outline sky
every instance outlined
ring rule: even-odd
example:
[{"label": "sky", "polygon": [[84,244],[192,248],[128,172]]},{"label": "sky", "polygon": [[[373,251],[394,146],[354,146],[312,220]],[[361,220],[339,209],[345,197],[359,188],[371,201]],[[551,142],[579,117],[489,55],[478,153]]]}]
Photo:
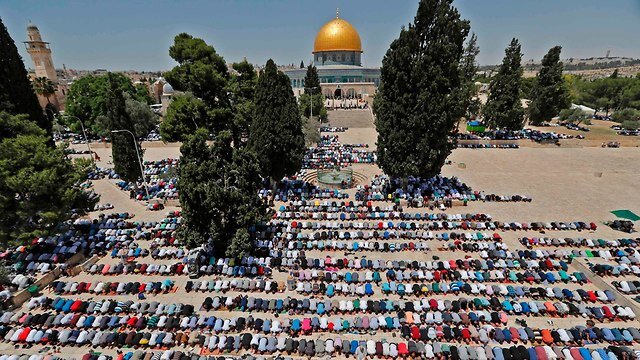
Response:
[{"label": "sky", "polygon": [[[44,40],[50,42],[56,67],[90,70],[100,68],[111,70],[168,70],[176,64],[167,54],[175,34],[183,32],[202,38],[229,62],[240,61],[245,57],[253,64],[264,64],[270,57],[279,64],[299,64],[301,60],[306,64],[310,61],[315,34],[324,23],[335,17],[336,8],[340,8],[340,17],[350,22],[359,32],[364,50],[363,61],[364,66],[379,67],[389,45],[398,35],[401,27],[412,21],[417,8],[417,0],[237,0],[180,1],[170,0],[144,1],[140,0],[78,1],[0,0],[0,17],[16,42],[27,67],[33,66],[21,42],[26,39],[26,27],[30,19],[39,28]],[[471,20],[471,30],[477,34],[480,48],[479,63],[483,65],[499,63],[504,55],[504,49],[512,37],[520,38],[525,60],[541,58],[551,46],[563,45],[563,58],[603,57],[609,49],[612,56],[640,57],[640,0],[455,0],[454,4],[465,19]]]}]

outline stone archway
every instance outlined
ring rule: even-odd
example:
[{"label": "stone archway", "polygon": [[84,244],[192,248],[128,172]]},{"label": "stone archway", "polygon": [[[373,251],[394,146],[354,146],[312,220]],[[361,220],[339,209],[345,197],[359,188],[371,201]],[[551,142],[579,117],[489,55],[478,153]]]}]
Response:
[{"label": "stone archway", "polygon": [[353,88],[349,88],[346,92],[346,97],[351,99],[355,99],[357,95],[356,92],[357,91]]},{"label": "stone archway", "polygon": [[338,87],[334,92],[334,98],[342,98],[342,89]]}]

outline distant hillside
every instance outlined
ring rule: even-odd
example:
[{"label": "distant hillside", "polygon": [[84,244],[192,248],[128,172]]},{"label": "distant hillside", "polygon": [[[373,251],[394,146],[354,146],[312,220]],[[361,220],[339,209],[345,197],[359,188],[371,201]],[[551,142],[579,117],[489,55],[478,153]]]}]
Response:
[{"label": "distant hillside", "polygon": [[[576,72],[594,70],[614,69],[627,67],[640,66],[640,59],[629,58],[625,57],[593,57],[581,59],[571,58],[562,60],[565,66],[565,71],[570,72]],[[539,61],[530,60],[523,64],[524,71],[537,71],[540,69],[541,65]],[[495,71],[499,65],[486,65],[480,67],[480,71]]]}]

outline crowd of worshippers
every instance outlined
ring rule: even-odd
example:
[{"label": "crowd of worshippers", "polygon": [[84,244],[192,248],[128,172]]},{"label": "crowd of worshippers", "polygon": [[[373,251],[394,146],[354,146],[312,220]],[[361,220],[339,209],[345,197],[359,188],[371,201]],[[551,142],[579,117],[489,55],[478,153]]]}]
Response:
[{"label": "crowd of worshippers", "polygon": [[[125,333],[79,330],[54,330],[49,333],[36,329],[26,328],[13,332],[8,341],[14,343],[47,343],[76,345],[89,344],[97,346],[146,348],[159,346],[172,349],[157,353],[138,351],[119,354],[118,359],[171,360],[198,359],[265,359],[265,355],[278,353],[278,359],[292,359],[287,356],[302,356],[311,358],[326,355],[363,358],[414,358],[467,360],[472,359],[519,360],[576,359],[627,360],[636,358],[636,353],[633,348],[622,345],[612,345],[598,348],[561,345],[540,345],[536,346],[512,345],[507,347],[484,345],[447,344],[439,341],[430,343],[411,340],[400,341],[392,340],[349,340],[338,337],[326,339],[296,339],[284,336],[254,334],[247,332],[235,335],[214,335],[197,332],[186,333],[180,332],[175,334],[163,332],[150,333],[133,331]],[[206,349],[208,355],[187,355],[172,347],[176,346],[197,346]],[[42,355],[25,356],[11,355],[3,355],[8,360],[42,360]],[[108,360],[112,357],[92,353],[84,355],[82,360]],[[257,356],[239,355],[246,351],[257,352]],[[237,355],[222,355],[233,353]]]},{"label": "crowd of worshippers", "polygon": [[57,313],[47,311],[38,313],[6,311],[0,315],[0,324],[28,329],[35,328],[46,329],[64,327],[81,330],[152,330],[179,331],[200,330],[220,334],[248,331],[267,334],[287,333],[294,336],[318,333],[351,333],[392,332],[399,331],[402,337],[424,341],[440,341],[466,343],[516,343],[582,345],[585,341],[594,342],[607,342],[615,344],[632,344],[640,341],[640,331],[636,328],[617,328],[575,327],[568,329],[532,329],[528,327],[506,327],[502,321],[487,323],[472,320],[468,316],[464,322],[458,313],[444,312],[448,316],[441,319],[430,318],[412,311],[398,311],[397,316],[370,315],[350,317],[329,316],[299,317],[291,318],[285,315],[277,315],[273,318],[255,315],[228,317],[219,317],[211,315],[195,315],[192,307],[182,307],[179,312],[168,315],[161,315],[126,312],[126,309],[112,315],[99,313],[87,314],[80,312]]},{"label": "crowd of worshippers", "polygon": [[333,133],[344,132],[350,128],[346,127],[337,127],[322,126],[318,129],[321,133],[324,132]]},{"label": "crowd of worshippers", "polygon": [[[485,214],[405,213],[399,202],[378,208],[368,199],[350,201],[306,200],[294,198],[315,191],[300,182],[283,186],[282,194],[290,198],[266,224],[257,225],[252,233],[257,240],[257,255],[236,259],[214,257],[204,251],[199,253],[195,269],[190,267],[189,254],[174,237],[181,222],[180,213],[173,212],[160,222],[133,222],[127,213],[102,216],[95,220],[79,219],[69,225],[69,231],[8,253],[20,259],[25,272],[42,272],[40,263],[61,264],[50,260],[52,254],[67,254],[69,246],[76,246],[73,252],[122,260],[117,263],[98,263],[84,268],[85,272],[98,275],[95,281],[58,280],[42,291],[57,297],[40,296],[29,299],[24,309],[0,313],[0,337],[12,345],[98,346],[106,348],[175,349],[199,346],[208,354],[234,354],[247,351],[260,355],[314,356],[321,354],[341,356],[470,359],[511,359],[586,358],[615,359],[634,356],[624,347],[640,341],[638,329],[619,325],[595,327],[595,321],[584,327],[534,329],[516,320],[517,326],[508,326],[515,317],[587,319],[603,322],[636,320],[636,314],[632,308],[616,303],[616,294],[607,290],[592,291],[574,285],[590,283],[589,277],[580,271],[569,272],[573,244],[589,244],[588,240],[563,240],[553,249],[532,249],[555,241],[544,238],[520,240],[531,244],[530,249],[510,251],[498,233],[482,233],[482,229],[503,230],[550,229],[572,231],[595,229],[595,224],[586,222],[502,223]],[[325,250],[329,242],[337,241],[372,251],[385,251],[384,245],[394,238],[419,239],[424,242],[412,241],[414,250],[435,239],[454,251],[465,250],[468,256],[452,260],[384,260],[349,254],[314,257],[315,249]],[[612,259],[627,259],[633,272],[635,241],[602,240],[601,251],[614,251]],[[145,298],[177,291],[207,295],[201,305],[150,301]],[[439,197],[452,197],[468,191],[451,179],[432,183]],[[396,191],[394,182],[376,184],[381,189],[388,187],[391,200],[413,198],[423,184],[415,178],[411,195]],[[367,335],[376,332],[392,332],[391,341],[343,340],[342,335]],[[163,276],[166,280],[120,281],[119,274],[144,274]],[[640,282],[613,284],[622,291],[640,289]],[[208,276],[175,284],[173,276],[204,275]],[[332,334],[316,340],[297,339],[297,335]],[[599,267],[605,276],[626,269]],[[172,356],[179,353],[156,352],[149,356]],[[277,271],[287,278],[278,282],[272,276]],[[597,343],[602,349],[581,347],[591,343]],[[407,241],[398,246],[413,250]],[[216,316],[200,311],[216,311]]]},{"label": "crowd of worshippers", "polygon": [[[103,256],[109,253],[128,260],[132,260],[146,254],[137,244],[141,240],[150,240],[152,244],[169,244],[175,242],[175,231],[181,219],[178,212],[170,212],[165,219],[159,222],[132,222],[130,214],[126,213],[101,214],[95,219],[80,218],[73,221],[68,221],[60,225],[61,232],[44,237],[34,239],[30,244],[7,248],[0,257],[1,262],[9,271],[9,285],[3,289],[2,299],[9,299],[13,292],[27,288],[36,281],[36,276],[45,275],[58,268],[64,272],[68,270],[70,265],[68,261],[73,258],[80,262],[82,258],[88,258],[94,255]],[[113,269],[122,269],[124,265],[119,266],[114,265]],[[108,266],[102,266],[102,271]]]},{"label": "crowd of worshippers", "polygon": [[316,147],[311,147],[307,149],[302,161],[302,169],[330,169],[347,167],[355,163],[373,164],[377,162],[377,153],[374,151],[367,151],[368,144],[344,144],[340,143],[338,135],[323,135],[318,143]]},{"label": "crowd of worshippers", "polygon": [[371,180],[371,185],[359,186],[355,196],[355,200],[362,201],[374,200],[379,201],[392,201],[398,203],[405,200],[408,207],[428,207],[432,209],[438,208],[443,209],[452,207],[454,200],[459,200],[464,202],[480,200],[485,201],[516,202],[531,202],[529,197],[520,195],[504,196],[492,194],[487,194],[483,191],[474,191],[467,185],[456,177],[446,177],[439,175],[426,179],[417,177],[399,178],[393,179],[386,175],[377,175]]},{"label": "crowd of worshippers", "polygon": [[477,143],[458,143],[457,146],[458,148],[475,149],[519,149],[520,147],[519,145],[515,143],[511,144],[497,144]]},{"label": "crowd of worshippers", "polygon": [[538,142],[545,140],[572,139],[574,135],[560,134],[552,132],[548,132],[532,129],[513,130],[499,129],[497,130],[486,131],[482,133],[472,132],[474,133],[456,133],[455,138],[459,140],[514,140],[527,139]]},{"label": "crowd of worshippers", "polygon": [[327,98],[325,101],[325,107],[328,109],[344,109],[348,110],[355,109],[368,109],[368,104],[365,100],[361,99],[353,98],[347,98],[341,99]]},{"label": "crowd of worshippers", "polygon": [[[122,180],[115,183],[120,189],[129,193],[130,198],[140,201],[154,199],[178,199],[178,193],[176,187],[177,180],[176,173],[179,160],[170,158],[154,161],[144,161],[144,171],[145,183],[140,182],[135,183]],[[147,197],[147,190],[149,195]]]},{"label": "crowd of worshippers", "polygon": [[337,189],[324,189],[301,179],[305,174],[304,169],[298,176],[293,178],[285,178],[279,182],[274,190],[270,187],[267,180],[264,181],[262,189],[258,193],[259,197],[265,201],[269,201],[272,207],[275,201],[296,201],[308,199],[346,199],[349,197],[347,193]]},{"label": "crowd of worshippers", "polygon": [[[95,220],[79,219],[62,224],[64,231],[50,236],[35,239],[28,245],[22,245],[6,248],[1,257],[3,264],[7,266],[11,276],[18,276],[22,279],[39,274],[45,274],[58,267],[65,266],[67,261],[78,254],[89,256],[101,251],[106,242],[113,241],[111,230],[124,225],[130,217],[128,213],[116,213],[107,215],[102,214]],[[22,284],[19,288],[24,288],[27,284]]]}]

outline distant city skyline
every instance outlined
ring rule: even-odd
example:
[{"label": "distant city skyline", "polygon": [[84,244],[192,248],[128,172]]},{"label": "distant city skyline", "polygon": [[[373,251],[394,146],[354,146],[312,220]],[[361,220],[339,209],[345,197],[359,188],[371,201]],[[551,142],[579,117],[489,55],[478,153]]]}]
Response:
[{"label": "distant city skyline", "polygon": [[[350,0],[328,0],[317,2],[295,0],[211,1],[125,1],[121,0],[76,2],[66,1],[46,2],[31,0],[5,0],[0,5],[0,16],[19,49],[27,68],[34,67],[22,43],[26,38],[26,27],[29,21],[38,26],[45,41],[50,42],[56,67],[61,68],[64,63],[69,68],[88,70],[96,69],[154,71],[171,69],[175,64],[167,53],[174,36],[183,32],[202,38],[229,62],[241,61],[245,57],[253,64],[264,64],[270,57],[280,65],[309,63],[315,35],[320,27],[335,16],[336,8],[340,8],[340,17],[350,22],[360,33],[364,52],[362,65],[378,67],[389,45],[398,35],[401,27],[413,21],[418,1]],[[513,36],[522,42],[525,61],[538,60],[554,45],[563,45],[563,58],[604,57],[609,49],[612,56],[640,58],[640,0],[617,0],[605,2],[597,0],[496,0],[490,1],[458,0],[453,3],[471,23],[471,30],[477,34],[481,52],[477,59],[482,66],[501,62],[506,45]]]}]

